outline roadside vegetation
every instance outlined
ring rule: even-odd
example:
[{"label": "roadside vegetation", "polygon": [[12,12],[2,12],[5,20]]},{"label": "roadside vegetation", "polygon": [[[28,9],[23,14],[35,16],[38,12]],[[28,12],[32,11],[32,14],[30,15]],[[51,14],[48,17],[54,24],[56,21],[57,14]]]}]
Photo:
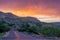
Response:
[{"label": "roadside vegetation", "polygon": [[43,34],[44,36],[51,37],[60,37],[60,27],[54,27],[49,25],[48,27],[48,25],[43,27],[40,27],[36,25],[37,26],[31,26],[27,23],[22,25],[24,26],[17,29],[19,30],[17,31],[21,32],[25,32],[37,34]]},{"label": "roadside vegetation", "polygon": [[0,37],[4,35],[4,34],[10,30],[10,28],[6,22],[2,21],[0,21]]},{"label": "roadside vegetation", "polygon": [[18,28],[18,31],[21,32],[25,32],[37,34],[40,34],[40,27],[35,25],[36,26],[31,26],[27,23],[23,24],[23,27]]},{"label": "roadside vegetation", "polygon": [[46,36],[51,37],[60,37],[60,27],[54,27],[46,26],[42,28],[41,33]]}]

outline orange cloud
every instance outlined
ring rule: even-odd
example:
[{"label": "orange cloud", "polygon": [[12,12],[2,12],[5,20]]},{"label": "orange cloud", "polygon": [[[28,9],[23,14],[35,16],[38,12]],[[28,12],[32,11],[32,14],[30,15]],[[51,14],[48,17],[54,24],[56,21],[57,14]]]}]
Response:
[{"label": "orange cloud", "polygon": [[[60,12],[58,11],[58,8],[56,9],[56,7],[58,7],[59,4],[56,2],[51,0],[51,1],[46,0],[45,2],[44,0],[41,1],[41,0],[35,0],[35,1],[34,0],[26,0],[25,2],[24,0],[9,0],[9,1],[6,0],[6,1],[2,1],[2,5],[0,0],[0,11],[4,11],[4,12],[12,12],[14,14],[19,16],[33,16],[33,15],[45,15],[45,16],[60,17]],[[57,4],[55,5],[55,3]],[[53,7],[55,7],[53,8]],[[57,5],[57,6],[56,6]],[[57,11],[58,11],[58,12]]]}]

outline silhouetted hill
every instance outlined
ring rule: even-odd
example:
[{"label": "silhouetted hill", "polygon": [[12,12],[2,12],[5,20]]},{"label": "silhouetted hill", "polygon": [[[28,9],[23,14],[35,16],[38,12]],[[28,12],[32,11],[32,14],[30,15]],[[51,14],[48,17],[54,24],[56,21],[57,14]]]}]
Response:
[{"label": "silhouetted hill", "polygon": [[60,26],[60,22],[48,23],[42,22],[36,18],[32,17],[19,17],[11,13],[10,12],[6,13],[0,11],[0,21],[5,21],[7,23],[11,24],[15,24],[15,26],[22,26],[22,24],[27,23],[32,26],[36,26],[37,25],[38,26],[47,25]]},{"label": "silhouetted hill", "polygon": [[31,17],[21,17],[21,19],[24,23],[25,22],[38,25],[41,26],[42,22],[40,22],[37,18]]},{"label": "silhouetted hill", "polygon": [[19,17],[11,13],[5,13],[0,11],[0,21],[5,21],[7,23],[11,24],[15,24],[17,26],[22,26],[22,24],[27,23],[31,24],[29,25],[34,25],[41,26],[42,25],[40,21],[36,18],[32,17]]},{"label": "silhouetted hill", "polygon": [[19,18],[19,17],[11,13],[5,13],[0,11],[0,21],[4,21],[10,24],[15,24],[17,21],[18,23],[17,18]]},{"label": "silhouetted hill", "polygon": [[49,23],[55,26],[59,26],[60,28],[60,22],[52,22],[54,23]]},{"label": "silhouetted hill", "polygon": [[9,13],[5,13],[0,11],[0,17],[3,18],[7,17],[12,18],[19,18],[17,16],[13,14],[8,12]]}]

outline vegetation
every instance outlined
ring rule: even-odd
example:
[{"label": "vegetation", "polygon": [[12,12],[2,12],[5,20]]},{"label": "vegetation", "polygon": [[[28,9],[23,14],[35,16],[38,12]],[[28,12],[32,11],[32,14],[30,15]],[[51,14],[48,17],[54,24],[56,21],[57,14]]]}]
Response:
[{"label": "vegetation", "polygon": [[[0,35],[4,34],[4,33],[9,31],[11,26],[12,28],[19,28],[17,30],[22,32],[26,32],[31,33],[38,34],[42,33],[44,35],[53,37],[57,36],[55,37],[60,37],[60,22],[54,23],[49,23],[39,22],[41,21],[36,18],[32,17],[19,17],[13,14],[9,13],[0,12]],[[54,24],[54,28],[53,26]],[[1,20],[2,20],[2,21],[1,22]],[[10,27],[9,28],[9,26],[10,26]],[[17,26],[18,27],[16,27],[16,26]]]},{"label": "vegetation", "polygon": [[49,25],[50,26],[47,25],[41,28],[38,26],[37,25],[33,26],[32,27],[29,23],[26,23],[22,24],[22,27],[18,28],[18,31],[21,32],[25,32],[37,34],[41,34],[40,33],[46,36],[51,37],[60,37],[60,27],[56,27]]},{"label": "vegetation", "polygon": [[37,34],[41,33],[40,32],[40,28],[37,26],[31,26],[27,23],[22,25],[25,27],[22,27],[18,28],[18,31],[25,32]]},{"label": "vegetation", "polygon": [[0,39],[2,36],[3,38],[6,33],[0,33]]},{"label": "vegetation", "polygon": [[41,31],[42,34],[46,36],[46,35],[50,37],[60,37],[60,27],[55,27],[45,26],[47,27],[43,27]]},{"label": "vegetation", "polygon": [[6,22],[1,21],[0,24],[0,33],[8,32],[10,28],[9,28],[8,24],[4,23]]}]

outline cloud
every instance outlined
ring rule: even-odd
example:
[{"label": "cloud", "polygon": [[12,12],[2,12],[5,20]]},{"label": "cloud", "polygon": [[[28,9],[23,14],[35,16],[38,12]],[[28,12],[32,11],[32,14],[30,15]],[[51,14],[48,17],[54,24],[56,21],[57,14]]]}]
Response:
[{"label": "cloud", "polygon": [[60,22],[60,18],[56,17],[47,16],[39,15],[35,15],[32,17],[35,17],[39,20],[43,22],[49,22],[47,23],[52,22]]},{"label": "cloud", "polygon": [[[35,14],[42,15],[48,15],[53,16],[51,15],[55,16],[53,15],[60,16],[60,0],[0,0],[0,9],[2,10],[15,11],[13,12],[17,11],[18,14],[21,12],[26,12],[23,14],[27,14],[26,13],[30,15],[29,12],[32,14],[33,14],[37,15]],[[16,14],[16,13],[15,12],[15,14]],[[20,11],[20,12],[19,12],[19,11]]]}]

